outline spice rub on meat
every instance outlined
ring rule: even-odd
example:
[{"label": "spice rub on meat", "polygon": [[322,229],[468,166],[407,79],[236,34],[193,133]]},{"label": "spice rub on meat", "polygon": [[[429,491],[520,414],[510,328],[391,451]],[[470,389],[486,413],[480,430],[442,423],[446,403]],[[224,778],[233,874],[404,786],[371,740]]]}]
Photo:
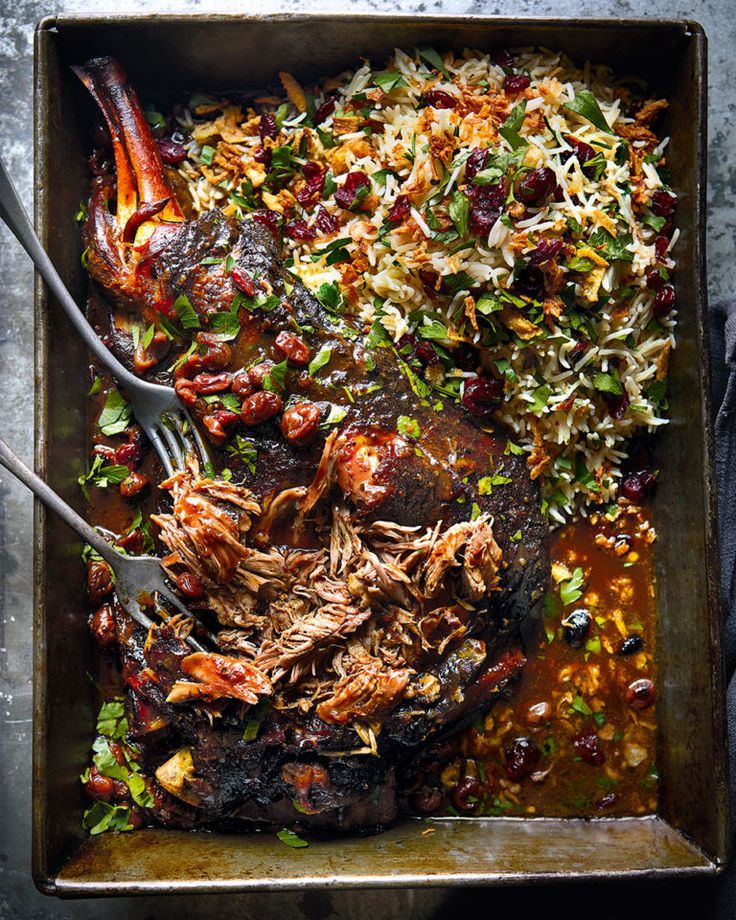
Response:
[{"label": "spice rub on meat", "polygon": [[[525,663],[517,635],[545,590],[548,566],[547,527],[524,459],[507,449],[507,435],[492,423],[479,428],[458,405],[433,401],[426,387],[391,344],[328,310],[284,268],[272,234],[252,221],[235,221],[214,210],[193,221],[149,206],[141,176],[156,175],[157,196],[164,181],[160,160],[141,139],[149,130],[118,64],[102,58],[80,69],[116,138],[117,195],[137,202],[133,226],[99,214],[114,188],[111,174],[98,176],[86,230],[94,276],[115,305],[139,310],[150,322],[183,297],[200,346],[176,359],[177,390],[218,448],[215,466],[230,469],[228,481],[194,463],[160,484],[172,505],[153,517],[164,552],[161,564],[174,581],[186,573],[203,589],[194,604],[216,619],[217,652],[191,654],[185,640],[190,625],[178,617],[145,633],[114,606],[115,625],[130,708],[130,732],[160,787],[153,814],[162,823],[180,825],[292,824],[345,830],[387,826],[397,813],[396,775],[425,741],[455,727],[473,707],[488,705]],[[169,360],[150,366],[149,377],[170,382]],[[203,398],[224,389],[232,394],[227,409]],[[119,352],[131,364],[131,348],[118,336]],[[493,475],[500,484],[490,489],[479,485]],[[220,366],[205,363],[214,351]]]}]

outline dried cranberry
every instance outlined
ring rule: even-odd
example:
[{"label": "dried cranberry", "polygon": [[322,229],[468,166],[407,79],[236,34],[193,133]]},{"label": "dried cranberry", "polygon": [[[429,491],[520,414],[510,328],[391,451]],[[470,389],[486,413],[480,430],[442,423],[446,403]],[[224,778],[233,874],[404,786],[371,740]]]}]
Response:
[{"label": "dried cranberry", "polygon": [[512,67],[514,63],[514,59],[509,50],[507,49],[496,49],[490,53],[489,58],[491,63],[502,67]]},{"label": "dried cranberry", "polygon": [[615,654],[620,657],[627,657],[637,653],[642,650],[644,642],[641,636],[633,635],[625,638],[620,644]]},{"label": "dried cranberry", "polygon": [[305,180],[304,186],[297,191],[296,196],[297,200],[302,204],[306,204],[313,199],[322,196],[324,189],[325,181],[327,170],[313,161],[309,161],[304,166],[302,170]]},{"label": "dried cranberry", "polygon": [[267,173],[270,172],[272,164],[272,149],[258,145],[253,152],[253,157],[255,161],[263,165]]},{"label": "dried cranberry", "polygon": [[651,494],[654,488],[656,481],[654,474],[646,469],[628,474],[623,480],[619,488],[623,497],[636,504],[642,504]]},{"label": "dried cranberry", "polygon": [[337,106],[337,99],[334,97],[328,97],[319,107],[316,111],[313,118],[313,124],[317,126],[324,122],[335,110]]},{"label": "dried cranberry", "polygon": [[576,737],[573,741],[573,748],[578,755],[584,762],[594,766],[601,766],[605,761],[605,754],[598,736],[595,732],[587,732]]},{"label": "dried cranberry", "polygon": [[132,471],[142,459],[141,450],[137,444],[129,443],[124,443],[117,447],[114,454],[114,463],[117,465],[124,465],[129,467]]},{"label": "dried cranberry", "polygon": [[335,200],[339,207],[349,210],[359,205],[370,190],[371,186],[370,180],[367,174],[361,171],[352,171],[347,174],[344,184],[335,190],[334,194]]},{"label": "dried cranberry", "polygon": [[553,194],[557,186],[556,174],[550,167],[541,167],[524,174],[516,184],[516,196],[518,200],[527,205],[543,205]]},{"label": "dried cranberry", "polygon": [[287,358],[292,365],[299,366],[305,366],[309,363],[310,357],[309,350],[301,338],[295,334],[290,332],[282,331],[277,335],[274,343],[276,348],[282,356]]},{"label": "dried cranberry", "polygon": [[241,398],[244,398],[250,395],[253,391],[253,385],[246,371],[242,371],[233,376],[231,387],[233,394]]},{"label": "dried cranberry", "polygon": [[229,390],[232,384],[232,375],[226,372],[217,374],[205,373],[199,374],[192,380],[191,385],[197,393],[204,395],[208,395]]},{"label": "dried cranberry", "polygon": [[89,627],[98,645],[102,648],[111,648],[115,646],[117,642],[117,634],[115,622],[110,604],[104,604],[93,613],[89,620]]},{"label": "dried cranberry", "polygon": [[544,276],[541,270],[535,266],[530,265],[517,271],[514,285],[517,293],[541,300],[544,288]]},{"label": "dried cranberry", "polygon": [[270,391],[260,391],[246,398],[241,407],[241,418],[244,424],[250,427],[258,425],[272,418],[281,412],[283,405],[283,401],[279,395]]},{"label": "dried cranberry", "polygon": [[472,180],[478,173],[485,169],[490,153],[490,149],[476,148],[471,151],[466,161],[465,166],[465,172],[467,180]]},{"label": "dried cranberry", "polygon": [[284,226],[284,234],[292,239],[300,241],[310,241],[316,237],[316,231],[308,225],[306,221],[302,219],[299,219],[287,222]]},{"label": "dried cranberry", "polygon": [[543,239],[529,255],[530,262],[535,265],[541,265],[549,261],[558,255],[564,244],[563,240],[558,237],[553,239]]},{"label": "dried cranberry", "polygon": [[303,443],[312,437],[318,429],[321,416],[320,408],[313,403],[305,402],[296,404],[288,408],[282,416],[280,425],[282,433],[286,439],[293,443]]},{"label": "dried cranberry", "polygon": [[453,350],[452,356],[456,366],[465,371],[476,371],[479,364],[479,357],[477,348],[469,343],[463,342]]},{"label": "dried cranberry", "polygon": [[649,707],[654,703],[656,696],[656,692],[654,684],[650,679],[642,678],[631,683],[627,688],[625,694],[625,699],[628,707],[636,711],[640,711]]},{"label": "dried cranberry", "polygon": [[664,284],[656,293],[652,308],[653,315],[657,318],[662,318],[671,312],[675,305],[675,292],[674,287],[670,284]]},{"label": "dried cranberry", "polygon": [[609,792],[601,797],[594,803],[597,810],[602,811],[614,806],[618,801],[618,795],[613,792]]},{"label": "dried cranberry", "polygon": [[503,88],[506,93],[511,95],[518,94],[530,86],[531,80],[529,76],[525,74],[511,74],[506,76],[503,84]]},{"label": "dried cranberry", "polygon": [[119,490],[122,497],[127,499],[132,498],[147,488],[150,482],[149,478],[145,474],[138,472],[131,472],[127,478],[120,483]]},{"label": "dried cranberry", "polygon": [[336,216],[329,213],[322,205],[318,205],[315,211],[315,215],[314,226],[318,228],[323,234],[328,235],[336,232],[339,228],[340,224],[339,220]]},{"label": "dried cranberry", "polygon": [[438,109],[454,109],[459,101],[453,96],[443,90],[432,89],[424,94],[424,99],[428,105]]},{"label": "dried cranberry", "polygon": [[415,357],[423,364],[427,366],[435,366],[440,362],[440,358],[436,351],[430,342],[425,341],[418,344],[415,350]]},{"label": "dried cranberry", "polygon": [[176,165],[184,161],[187,157],[187,153],[184,147],[180,144],[168,139],[157,139],[156,142],[162,157],[163,162],[168,165]]},{"label": "dried cranberry", "polygon": [[409,802],[412,809],[423,814],[429,814],[434,812],[438,809],[442,802],[442,793],[438,788],[426,786],[411,796]]},{"label": "dried cranberry", "polygon": [[255,221],[260,223],[268,228],[275,237],[278,233],[278,230],[281,219],[280,215],[277,212],[269,210],[262,210],[253,212],[252,216]]},{"label": "dried cranberry", "polygon": [[429,297],[435,297],[437,293],[437,286],[438,274],[432,271],[424,269],[420,269],[417,274],[425,291]]},{"label": "dried cranberry", "polygon": [[594,171],[594,167],[584,165],[595,157],[595,152],[591,146],[571,135],[566,135],[565,140],[572,146],[572,152],[562,156],[562,161],[565,162],[574,154],[577,158],[584,175],[591,177]]},{"label": "dried cranberry", "polygon": [[257,290],[253,278],[243,269],[237,265],[232,270],[231,275],[234,285],[243,293],[250,297],[255,296]]},{"label": "dried cranberry", "polygon": [[630,404],[630,399],[626,389],[622,387],[622,393],[618,395],[608,394],[605,395],[609,416],[616,420],[621,420],[625,416]]},{"label": "dried cranberry", "polygon": [[259,133],[262,141],[266,138],[275,139],[279,133],[278,127],[274,115],[271,113],[263,113],[260,118],[259,129]]},{"label": "dried cranberry", "polygon": [[585,608],[578,608],[570,613],[561,621],[563,628],[563,637],[567,644],[574,648],[581,648],[589,632],[591,621],[591,617],[589,611]]},{"label": "dried cranberry", "polygon": [[485,186],[472,185],[466,192],[471,201],[469,212],[469,225],[472,231],[479,235],[484,235],[488,234],[503,210],[508,191],[506,181],[502,178],[497,184]]},{"label": "dried cranberry", "polygon": [[651,210],[655,215],[663,217],[669,217],[673,214],[678,202],[677,196],[661,189],[654,192],[651,201]]},{"label": "dried cranberry", "polygon": [[399,195],[396,199],[385,220],[389,223],[398,223],[405,219],[410,212],[410,202],[407,196]]},{"label": "dried cranberry", "polygon": [[520,736],[513,739],[505,751],[506,762],[505,769],[507,776],[513,780],[522,779],[532,772],[539,762],[542,754],[534,740],[526,736]]},{"label": "dried cranberry", "polygon": [[478,419],[487,419],[503,398],[504,390],[503,382],[495,378],[486,376],[476,376],[465,380],[461,402],[463,407],[474,417]]},{"label": "dried cranberry", "polygon": [[199,577],[193,573],[186,571],[178,575],[175,582],[178,591],[186,597],[195,600],[203,596],[205,588],[203,583]]},{"label": "dried cranberry", "polygon": [[100,773],[98,767],[94,766],[89,769],[89,777],[85,787],[89,795],[97,799],[107,800],[111,798],[114,790],[114,780],[111,778]]},{"label": "dried cranberry", "polygon": [[650,289],[657,290],[663,286],[665,280],[662,275],[658,266],[650,266],[645,271],[645,276],[647,285]]},{"label": "dried cranberry", "polygon": [[466,776],[458,782],[451,794],[452,802],[457,811],[463,814],[471,814],[477,810],[482,790],[480,782],[474,777]]},{"label": "dried cranberry", "polygon": [[654,241],[655,254],[658,259],[664,258],[667,253],[669,246],[669,239],[665,236],[660,235]]}]

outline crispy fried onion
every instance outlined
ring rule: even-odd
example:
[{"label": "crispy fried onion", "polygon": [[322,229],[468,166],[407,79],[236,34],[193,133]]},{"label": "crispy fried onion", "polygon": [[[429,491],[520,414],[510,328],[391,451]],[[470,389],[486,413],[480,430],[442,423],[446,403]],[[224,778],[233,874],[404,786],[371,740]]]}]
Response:
[{"label": "crispy fried onion", "polygon": [[[362,739],[375,737],[381,719],[404,699],[430,698],[436,691],[431,675],[421,670],[424,661],[463,641],[479,602],[498,591],[501,556],[488,514],[444,529],[409,527],[386,521],[360,523],[342,500],[327,507],[328,546],[320,550],[257,549],[246,544],[251,524],[263,535],[265,518],[255,497],[243,486],[202,478],[194,463],[162,484],[174,495],[173,513],[154,517],[169,552],[161,564],[172,579],[184,569],[194,573],[206,587],[203,603],[214,612],[223,627],[217,638],[223,655],[197,653],[182,660],[182,670],[191,680],[178,680],[169,695],[169,702],[206,702],[227,698],[254,704],[260,696],[272,694],[274,707],[316,712],[327,723],[353,722]],[[275,496],[269,508],[296,501],[297,515],[334,495],[331,457],[334,439],[329,440],[312,486]]]}]

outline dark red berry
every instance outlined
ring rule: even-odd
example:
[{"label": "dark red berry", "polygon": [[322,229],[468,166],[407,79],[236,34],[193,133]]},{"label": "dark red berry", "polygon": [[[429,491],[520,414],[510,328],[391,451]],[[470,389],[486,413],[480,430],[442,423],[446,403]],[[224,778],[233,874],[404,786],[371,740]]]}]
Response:
[{"label": "dark red berry", "polygon": [[514,59],[510,52],[506,49],[496,49],[489,54],[490,63],[503,67],[512,67],[514,63]]},{"label": "dark red berry", "polygon": [[502,381],[492,377],[484,376],[477,376],[465,380],[461,402],[463,407],[474,417],[480,420],[489,418],[494,409],[499,405],[504,393],[504,386]]},{"label": "dark red berry", "polygon": [[467,158],[465,166],[466,178],[471,180],[480,172],[485,169],[490,153],[490,149],[475,148]]},{"label": "dark red berry", "polygon": [[570,613],[561,621],[563,628],[563,637],[567,644],[574,648],[581,648],[589,632],[591,621],[591,617],[589,611],[585,608],[578,608]]},{"label": "dark red berry", "polygon": [[505,180],[502,178],[496,185],[480,186],[472,185],[465,191],[471,201],[469,212],[469,225],[471,230],[478,235],[487,235],[490,231],[498,218],[503,211],[508,190]]},{"label": "dark red berry", "polygon": [[352,171],[347,174],[344,184],[336,190],[334,194],[335,200],[339,207],[348,210],[358,207],[369,191],[371,187],[371,183],[367,174],[361,171]]},{"label": "dark red berry", "polygon": [[669,246],[669,239],[665,236],[661,236],[656,237],[654,244],[656,257],[661,260],[667,253]]},{"label": "dark red berry", "polygon": [[455,108],[458,102],[457,98],[444,91],[433,89],[424,94],[424,98],[428,105],[438,109],[450,109]]},{"label": "dark red berry", "polygon": [[202,597],[204,593],[204,585],[198,576],[190,572],[184,572],[176,577],[176,586],[180,593],[190,599],[198,599]]},{"label": "dark red berry", "polygon": [[467,776],[460,780],[453,790],[451,795],[453,806],[462,814],[472,814],[477,809],[482,790],[480,782],[474,777]]},{"label": "dark red berry", "polygon": [[503,84],[503,88],[506,93],[510,95],[518,94],[530,86],[531,80],[529,76],[525,74],[511,74],[506,76]]},{"label": "dark red berry", "polygon": [[677,196],[662,189],[654,192],[651,201],[651,210],[655,215],[663,217],[670,217],[673,213],[677,205]]},{"label": "dark red berry", "polygon": [[626,389],[622,387],[622,393],[618,395],[606,394],[606,399],[609,416],[614,419],[619,420],[625,416],[630,404],[630,399]]},{"label": "dark red berry", "polygon": [[605,761],[605,754],[598,736],[595,732],[587,732],[576,737],[573,742],[573,746],[576,753],[584,762],[594,766],[601,766]]},{"label": "dark red berry", "polygon": [[646,469],[628,474],[622,481],[620,487],[620,491],[623,497],[635,504],[641,504],[652,494],[656,481],[654,474]]},{"label": "dark red berry", "polygon": [[614,806],[618,801],[618,795],[613,792],[609,792],[601,797],[594,803],[597,810],[602,811]]},{"label": "dark red berry", "polygon": [[281,217],[277,212],[269,210],[261,210],[253,212],[252,216],[255,221],[267,227],[274,236],[277,236]]},{"label": "dark red berry", "polygon": [[436,351],[430,342],[424,341],[417,346],[415,352],[415,357],[423,364],[427,366],[434,366],[440,362],[440,358]]},{"label": "dark red berry", "polygon": [[323,234],[328,235],[334,233],[339,229],[340,223],[338,218],[334,215],[329,213],[322,205],[318,205],[315,211],[315,215],[314,226],[318,228]]},{"label": "dark red berry", "polygon": [[519,780],[530,774],[538,764],[541,757],[541,753],[536,743],[530,738],[526,736],[521,736],[513,739],[505,751],[506,760],[505,769],[507,776],[513,780]]},{"label": "dark red berry", "polygon": [[316,237],[316,231],[305,222],[307,221],[300,219],[287,222],[284,226],[284,235],[292,239],[300,241],[310,241]]},{"label": "dark red berry", "polygon": [[571,135],[566,135],[565,140],[570,144],[573,149],[571,154],[563,155],[562,159],[564,163],[573,153],[577,158],[584,176],[592,177],[594,167],[584,165],[594,158],[595,152],[591,146]]},{"label": "dark red berry", "polygon": [[456,366],[462,370],[467,371],[477,371],[479,363],[479,357],[477,348],[469,343],[463,342],[453,350],[452,356]]},{"label": "dark red berry", "polygon": [[663,286],[665,278],[664,280],[658,266],[650,266],[645,271],[645,276],[647,285],[650,289],[657,290]]},{"label": "dark red berry", "polygon": [[316,127],[326,120],[335,110],[337,105],[337,101],[335,97],[330,97],[322,103],[316,111],[313,119],[313,123]]},{"label": "dark red berry", "polygon": [[184,147],[180,144],[168,139],[157,139],[156,142],[164,162],[168,165],[176,165],[184,161],[187,157],[187,153]]},{"label": "dark red berry", "polygon": [[231,275],[234,285],[243,293],[250,297],[256,296],[256,286],[252,277],[241,267],[236,265],[232,270]]},{"label": "dark red berry", "polygon": [[296,194],[296,198],[301,204],[305,204],[315,197],[321,197],[324,189],[326,174],[327,170],[315,162],[309,161],[304,166],[302,171],[306,181],[303,187],[298,190]]},{"label": "dark red berry", "polygon": [[663,284],[656,293],[652,308],[653,315],[657,318],[662,318],[671,312],[675,305],[675,292],[674,287],[670,284]]},{"label": "dark red berry", "polygon": [[550,167],[541,167],[524,174],[516,184],[516,196],[519,201],[528,205],[543,205],[553,194],[557,186],[556,174]]},{"label": "dark red berry", "polygon": [[625,694],[625,699],[628,706],[635,711],[640,711],[649,707],[654,703],[656,696],[655,684],[650,679],[642,678],[631,683],[627,688]]},{"label": "dark red berry", "polygon": [[385,220],[389,223],[398,223],[405,219],[410,212],[410,202],[408,197],[400,194],[396,199]]},{"label": "dark red berry", "polygon": [[274,115],[271,113],[263,113],[260,118],[259,129],[259,133],[262,141],[266,138],[275,139],[278,135],[279,132]]},{"label": "dark red berry", "polygon": [[529,255],[530,262],[534,265],[541,265],[548,262],[558,255],[564,244],[562,239],[557,238],[553,239],[543,239]]}]

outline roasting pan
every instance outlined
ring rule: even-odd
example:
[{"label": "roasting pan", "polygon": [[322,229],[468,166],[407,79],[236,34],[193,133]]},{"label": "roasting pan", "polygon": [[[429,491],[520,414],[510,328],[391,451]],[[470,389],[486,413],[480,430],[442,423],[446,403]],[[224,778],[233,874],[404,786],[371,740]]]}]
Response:
[{"label": "roasting pan", "polygon": [[[382,835],[311,843],[308,849],[291,850],[269,834],[232,835],[153,829],[88,839],[80,827],[83,802],[78,775],[86,764],[95,722],[97,699],[89,675],[96,673],[94,650],[87,631],[83,572],[76,538],[37,504],[35,527],[33,877],[40,891],[61,896],[266,889],[493,884],[565,879],[714,874],[722,868],[728,856],[728,796],[720,642],[704,251],[706,135],[706,37],[698,23],[668,20],[579,20],[383,15],[161,15],[46,18],[38,25],[35,38],[35,215],[40,236],[73,293],[83,301],[86,283],[74,213],[87,188],[86,157],[91,106],[69,66],[106,53],[120,57],[143,97],[189,89],[242,89],[273,84],[280,68],[306,80],[354,66],[360,55],[380,61],[395,47],[428,44],[446,48],[540,45],[566,51],[575,59],[607,62],[619,72],[640,75],[671,101],[663,131],[672,137],[669,154],[679,205],[678,273],[679,343],[671,364],[671,424],[661,433],[657,455],[663,474],[656,502],[659,654],[659,812],[650,817],[606,819],[440,819],[429,822],[435,833],[422,835],[427,823],[409,819]],[[82,500],[76,481],[85,463],[86,354],[57,305],[40,284],[36,292],[36,465],[53,487],[78,508]]]}]

